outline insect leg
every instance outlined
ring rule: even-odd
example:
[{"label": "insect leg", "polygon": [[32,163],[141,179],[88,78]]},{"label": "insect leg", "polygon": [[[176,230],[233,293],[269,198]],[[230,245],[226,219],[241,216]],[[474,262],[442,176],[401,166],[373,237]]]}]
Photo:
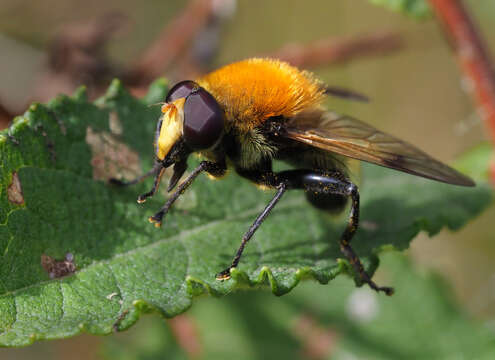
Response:
[{"label": "insect leg", "polygon": [[169,184],[167,188],[167,192],[169,192],[175,187],[182,176],[187,169],[187,160],[183,160],[185,161],[181,161],[174,164],[174,169],[173,174],[169,182]]},{"label": "insect leg", "polygon": [[163,173],[165,169],[162,164],[157,162],[153,167],[153,168],[146,173],[135,179],[131,181],[124,181],[117,179],[113,178],[109,179],[109,182],[114,185],[123,186],[128,186],[133,185],[139,183],[151,175],[155,175],[154,182],[152,189],[148,192],[144,194],[138,196],[137,203],[144,203],[148,197],[153,196],[156,192],[159,186]]},{"label": "insect leg", "polygon": [[271,163],[263,164],[264,170],[250,170],[239,168],[236,169],[237,173],[242,176],[257,184],[272,188],[276,188],[277,192],[270,202],[258,216],[248,230],[243,236],[239,247],[230,266],[216,275],[217,280],[226,280],[230,278],[230,269],[237,267],[245,247],[247,243],[286,191],[291,188],[301,188],[299,178],[294,182],[291,176],[285,176],[287,172],[275,173],[271,171]]},{"label": "insect leg", "polygon": [[256,219],[242,238],[241,244],[232,262],[231,266],[216,275],[217,280],[226,280],[230,278],[230,269],[237,267],[243,252],[245,246],[250,239],[258,228],[269,214],[273,208],[280,199],[287,189],[287,185],[282,182],[278,187],[278,191],[274,197],[261,213],[260,213]]},{"label": "insect leg", "polygon": [[388,287],[381,287],[372,281],[366,272],[360,260],[352,248],[350,242],[357,230],[359,221],[359,194],[357,186],[345,178],[345,176],[338,172],[334,172],[329,174],[312,170],[291,170],[274,173],[270,171],[255,171],[253,172],[237,169],[238,173],[256,183],[271,187],[277,186],[278,192],[268,205],[258,217],[250,228],[243,237],[241,244],[235,256],[231,266],[217,275],[217,279],[222,280],[230,278],[230,269],[237,266],[245,246],[254,233],[287,189],[303,189],[308,192],[313,192],[316,196],[319,194],[331,194],[347,196],[352,200],[348,223],[345,230],[340,239],[340,247],[342,252],[348,259],[350,263],[358,274],[362,282],[367,284],[373,289],[377,291],[382,291],[389,295],[393,295],[393,289]]},{"label": "insect leg", "polygon": [[148,177],[152,175],[156,174],[163,168],[162,164],[157,162],[148,172],[140,176],[133,180],[129,181],[123,181],[119,179],[113,178],[109,178],[109,183],[119,186],[127,186],[134,185],[141,182]]},{"label": "insect leg", "polygon": [[160,169],[160,166],[155,174],[154,181],[154,182],[151,190],[148,192],[144,194],[139,195],[137,201],[139,203],[144,203],[148,197],[150,197],[154,195],[158,189],[159,186],[161,181],[161,178],[166,168],[162,166]]},{"label": "insect leg", "polygon": [[160,227],[163,218],[169,210],[172,205],[177,199],[189,186],[194,180],[201,172],[205,171],[215,176],[220,176],[224,174],[226,170],[225,165],[208,161],[202,161],[191,173],[178,187],[176,191],[172,194],[165,204],[159,211],[149,218],[150,223],[155,223],[155,226]]},{"label": "insect leg", "polygon": [[311,191],[317,193],[328,193],[347,196],[351,198],[351,207],[348,222],[346,228],[343,233],[340,240],[340,248],[342,252],[348,259],[350,263],[358,274],[361,281],[365,283],[378,292],[382,291],[389,295],[393,294],[393,288],[387,287],[382,287],[373,282],[369,276],[365,271],[363,266],[360,260],[350,245],[351,240],[357,230],[359,221],[359,209],[360,201],[359,192],[357,186],[348,180],[340,173],[336,172],[331,174],[309,173],[303,175],[302,183],[306,191]]}]

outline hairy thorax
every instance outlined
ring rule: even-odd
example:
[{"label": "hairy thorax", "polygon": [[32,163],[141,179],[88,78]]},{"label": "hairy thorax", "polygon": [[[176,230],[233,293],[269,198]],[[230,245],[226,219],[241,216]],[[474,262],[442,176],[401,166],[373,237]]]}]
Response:
[{"label": "hairy thorax", "polygon": [[199,84],[212,94],[224,110],[227,121],[240,131],[246,133],[261,125],[268,119],[272,117],[282,117],[289,118],[305,110],[319,106],[324,96],[324,87],[311,74],[300,70],[280,61],[269,59],[250,59],[228,65],[197,80]]}]

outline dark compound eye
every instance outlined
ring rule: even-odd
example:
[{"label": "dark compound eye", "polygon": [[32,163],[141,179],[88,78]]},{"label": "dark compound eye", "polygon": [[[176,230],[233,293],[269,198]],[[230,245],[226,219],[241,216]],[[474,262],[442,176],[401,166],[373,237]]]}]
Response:
[{"label": "dark compound eye", "polygon": [[189,95],[186,99],[184,106],[184,123],[183,132],[186,143],[194,150],[207,149],[216,143],[222,133],[224,125],[224,116],[223,111],[215,99],[204,88],[199,88]]},{"label": "dark compound eye", "polygon": [[193,89],[198,88],[200,86],[193,81],[187,80],[186,81],[182,81],[174,85],[169,91],[165,100],[165,102],[170,103],[180,98],[182,98],[186,97],[191,93]]}]

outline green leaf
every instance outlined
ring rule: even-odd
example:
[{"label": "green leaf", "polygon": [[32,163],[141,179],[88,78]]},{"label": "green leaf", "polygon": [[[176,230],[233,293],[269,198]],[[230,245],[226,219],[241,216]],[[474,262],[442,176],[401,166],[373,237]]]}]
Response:
[{"label": "green leaf", "polygon": [[[289,193],[280,203],[249,244],[239,267],[229,281],[218,282],[214,275],[229,264],[244,232],[273,195],[259,190],[233,173],[220,181],[213,182],[201,175],[165,220],[163,228],[155,229],[146,219],[164,203],[163,192],[143,205],[136,204],[137,195],[149,189],[151,180],[135,187],[123,189],[109,185],[104,179],[119,173],[129,177],[147,170],[152,164],[152,139],[160,106],[148,106],[162,100],[167,90],[165,82],[159,81],[144,101],[132,98],[116,80],[105,95],[94,104],[88,102],[82,90],[72,98],[62,96],[45,105],[35,103],[24,116],[18,118],[8,132],[0,133],[0,256],[0,344],[6,346],[22,346],[39,339],[62,338],[84,332],[104,334],[128,328],[145,312],[156,311],[169,318],[189,309],[193,297],[205,293],[221,296],[240,288],[268,285],[277,296],[287,293],[303,278],[313,277],[324,284],[349,268],[339,249],[338,240],[345,225],[346,216],[336,218],[309,207],[300,191]],[[458,229],[491,202],[491,189],[482,184],[475,188],[462,188],[433,182],[369,165],[363,168],[362,201],[362,225],[354,242],[355,248],[368,271],[373,272],[378,263],[376,255],[383,247],[407,248],[410,241],[421,229],[433,235],[443,227]],[[53,279],[40,263],[43,254],[60,261],[70,251],[78,271],[71,276]]]},{"label": "green leaf", "polygon": [[493,145],[488,142],[484,142],[474,147],[465,154],[455,161],[455,165],[457,169],[466,174],[469,174],[473,179],[483,181],[489,181],[489,167],[494,155]]},{"label": "green leaf", "polygon": [[[283,298],[275,298],[266,292],[239,292],[223,299],[206,299],[196,304],[188,314],[187,320],[193,337],[192,343],[200,344],[197,359],[270,359],[274,358],[293,359],[309,358],[308,353],[312,349],[313,358],[346,359],[462,359],[491,359],[495,354],[495,342],[491,328],[468,318],[464,310],[454,302],[452,292],[442,279],[433,273],[415,270],[404,256],[394,253],[388,253],[381,257],[381,271],[387,281],[401,289],[392,297],[379,296],[368,288],[356,288],[348,278],[340,277],[334,280],[332,286],[323,287],[313,282],[306,282]],[[149,319],[127,333],[107,339],[104,343],[102,352],[105,359],[149,360],[162,358],[175,359],[186,358],[185,349],[180,347],[163,319],[156,317]]]},{"label": "green leaf", "polygon": [[427,0],[369,0],[371,3],[382,6],[386,7],[394,11],[401,12],[416,18],[423,18],[427,17],[431,15],[431,11],[429,6]]}]

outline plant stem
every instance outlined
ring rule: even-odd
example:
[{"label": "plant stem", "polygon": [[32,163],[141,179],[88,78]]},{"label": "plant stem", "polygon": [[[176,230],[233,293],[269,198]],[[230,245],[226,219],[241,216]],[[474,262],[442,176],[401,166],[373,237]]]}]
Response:
[{"label": "plant stem", "polygon": [[339,38],[331,37],[316,41],[309,44],[288,44],[281,48],[275,51],[265,55],[265,56],[277,58],[290,63],[295,66],[304,68],[322,66],[337,63],[345,63],[358,58],[366,56],[386,54],[397,50],[401,48],[403,44],[402,38],[399,34],[390,32],[383,32],[348,38]]},{"label": "plant stem", "polygon": [[182,11],[170,23],[165,26],[158,37],[153,43],[140,57],[131,69],[129,75],[130,81],[140,85],[147,86],[152,80],[161,75],[166,68],[186,49],[190,42],[204,26],[213,9],[213,0],[190,0]]},{"label": "plant stem", "polygon": [[[468,13],[461,0],[429,0],[429,2],[435,12],[438,19],[442,25],[450,43],[457,57],[459,65],[468,82],[470,95],[473,97],[478,107],[478,113],[485,123],[489,131],[491,139],[495,144],[495,75],[493,66],[490,57],[479,32]],[[494,164],[492,164],[492,180],[494,180],[495,170]]]},{"label": "plant stem", "polygon": [[1,102],[0,103],[0,130],[1,130],[7,127],[9,123],[12,119],[14,116],[5,108]]}]

